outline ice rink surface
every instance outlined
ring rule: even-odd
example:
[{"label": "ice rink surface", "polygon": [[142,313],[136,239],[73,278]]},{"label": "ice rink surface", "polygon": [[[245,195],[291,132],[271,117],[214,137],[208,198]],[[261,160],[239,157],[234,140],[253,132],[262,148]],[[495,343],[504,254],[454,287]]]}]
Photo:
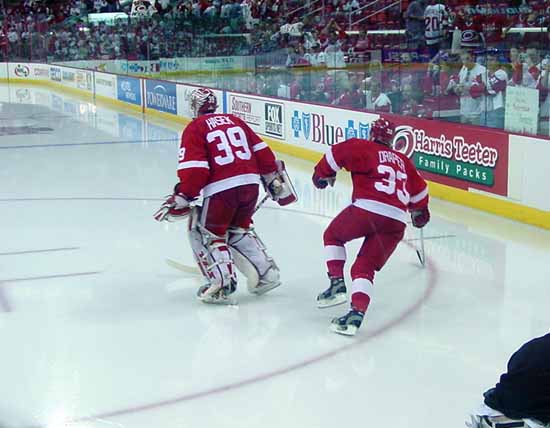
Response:
[{"label": "ice rink surface", "polygon": [[[334,214],[349,203],[350,183],[341,172],[336,188],[319,192],[309,184],[313,164],[283,155],[300,195],[300,202],[283,209],[268,203],[256,214],[256,228],[282,270],[283,286],[259,298],[248,294],[243,280],[237,292],[238,307],[207,306],[194,298],[200,279],[167,266],[166,258],[193,265],[185,231],[187,222],[159,224],[151,216],[175,182],[179,126],[120,112],[41,88],[0,87],[0,244],[0,427],[5,428],[111,428],[223,428],[320,428],[353,426],[402,428],[461,427],[470,410],[480,403],[482,392],[495,384],[511,353],[530,338],[545,334],[550,327],[550,233],[442,201],[432,200],[432,221],[425,230],[428,265],[421,269],[414,251],[419,236],[412,228],[384,270],[376,277],[374,299],[362,328],[354,339],[329,333],[330,318],[347,312],[347,305],[319,311],[315,306],[315,296],[327,286],[322,247],[322,232]],[[353,256],[358,246],[352,244],[348,253]]]}]

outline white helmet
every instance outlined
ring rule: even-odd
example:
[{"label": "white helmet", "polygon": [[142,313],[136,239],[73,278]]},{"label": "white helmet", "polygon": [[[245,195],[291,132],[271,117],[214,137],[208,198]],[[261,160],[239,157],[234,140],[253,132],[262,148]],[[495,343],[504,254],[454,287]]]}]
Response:
[{"label": "white helmet", "polygon": [[205,88],[199,88],[194,90],[191,94],[190,101],[190,108],[193,113],[193,117],[197,117],[203,114],[211,113],[215,112],[218,106],[216,97],[214,93],[211,89]]}]

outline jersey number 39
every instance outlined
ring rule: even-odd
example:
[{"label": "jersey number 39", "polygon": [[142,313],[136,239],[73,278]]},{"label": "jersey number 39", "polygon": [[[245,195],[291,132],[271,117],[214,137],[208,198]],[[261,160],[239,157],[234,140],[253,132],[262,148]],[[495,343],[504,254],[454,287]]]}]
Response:
[{"label": "jersey number 39", "polygon": [[243,160],[247,160],[251,159],[251,153],[245,133],[241,127],[236,126],[223,130],[215,130],[207,134],[207,139],[208,143],[215,143],[220,154],[214,157],[214,161],[219,165],[226,165],[234,162],[236,158]]}]

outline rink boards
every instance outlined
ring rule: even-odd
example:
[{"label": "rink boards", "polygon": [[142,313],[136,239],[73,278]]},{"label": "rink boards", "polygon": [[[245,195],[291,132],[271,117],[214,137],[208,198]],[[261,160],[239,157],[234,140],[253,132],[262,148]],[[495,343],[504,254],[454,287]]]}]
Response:
[{"label": "rink boards", "polygon": [[[504,131],[394,115],[385,115],[399,126],[395,142],[398,149],[407,154],[430,183],[430,192],[434,196],[541,227],[550,229],[550,198],[539,187],[547,181],[546,159],[550,159],[550,144],[548,140],[509,133]],[[244,120],[276,150],[315,162],[332,145],[352,137],[366,137],[371,123],[378,118],[379,114],[258,96],[214,89],[219,101],[219,111],[236,114]],[[94,101],[105,102],[130,111],[155,115],[185,124],[190,120],[189,97],[196,86],[174,82],[122,75],[55,65],[23,63],[5,63],[0,69],[0,81],[11,83],[39,84],[86,97]],[[10,95],[8,86],[0,89],[1,100]]]}]

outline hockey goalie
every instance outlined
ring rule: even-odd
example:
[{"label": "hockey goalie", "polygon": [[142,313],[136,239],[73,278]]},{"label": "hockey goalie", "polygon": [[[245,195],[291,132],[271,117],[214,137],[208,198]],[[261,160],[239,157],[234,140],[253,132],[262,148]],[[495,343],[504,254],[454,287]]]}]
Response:
[{"label": "hockey goalie", "polygon": [[[183,132],[179,152],[178,174],[179,180],[174,189],[173,194],[168,197],[154,216],[157,221],[172,221],[189,216],[189,240],[196,261],[206,281],[197,292],[198,299],[206,303],[229,304],[236,302],[231,296],[237,289],[236,267],[247,279],[248,290],[255,295],[263,294],[281,285],[279,269],[252,226],[252,217],[257,204],[260,184],[264,187],[269,196],[280,205],[287,205],[297,200],[296,193],[282,161],[277,160],[268,145],[242,120],[235,115],[215,113],[218,105],[214,92],[207,88],[198,88],[192,92],[190,99],[191,109],[195,117]],[[202,195],[202,205],[195,204]]]}]

